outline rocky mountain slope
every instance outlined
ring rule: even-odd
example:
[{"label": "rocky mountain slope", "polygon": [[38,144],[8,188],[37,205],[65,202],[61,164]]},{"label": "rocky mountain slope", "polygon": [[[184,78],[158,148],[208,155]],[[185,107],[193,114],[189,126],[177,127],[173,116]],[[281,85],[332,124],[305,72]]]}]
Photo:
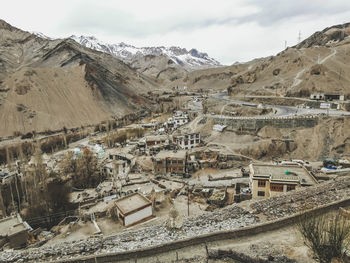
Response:
[{"label": "rocky mountain slope", "polygon": [[135,69],[139,72],[145,75],[153,77],[160,83],[171,85],[172,82],[178,79],[185,77],[187,73],[187,70],[177,64],[171,59],[163,55],[158,56],[152,55],[147,55],[134,60],[130,64],[130,66]]},{"label": "rocky mountain slope", "polygon": [[264,58],[256,59],[247,63],[237,64],[230,66],[189,72],[185,77],[174,82],[172,85],[185,85],[193,90],[204,89],[213,89],[219,90],[229,88],[233,95],[248,95],[295,96],[308,97],[310,93],[323,92],[350,95],[350,65],[348,62],[350,59],[350,23],[327,28],[321,32],[317,32],[294,47],[290,47],[274,56]]},{"label": "rocky mountain slope", "polygon": [[13,27],[0,19],[0,136],[7,136],[17,132],[25,133],[34,130],[39,131],[61,129],[64,125],[66,128],[98,123],[103,120],[110,119],[114,116],[120,116],[140,109],[149,103],[140,94],[156,88],[158,84],[150,78],[141,74],[113,56],[86,48],[70,39],[49,40]]},{"label": "rocky mountain slope", "polygon": [[166,47],[162,46],[156,47],[137,47],[123,43],[123,42],[116,44],[111,44],[105,43],[92,36],[79,36],[74,36],[69,37],[84,46],[89,48],[111,54],[120,59],[126,62],[131,62],[133,61],[149,55],[156,56],[164,56],[172,60],[176,64],[188,70],[200,69],[205,68],[221,66],[219,62],[212,58],[208,56],[208,54],[200,52],[195,49],[187,50],[188,49],[173,46],[171,47]]}]

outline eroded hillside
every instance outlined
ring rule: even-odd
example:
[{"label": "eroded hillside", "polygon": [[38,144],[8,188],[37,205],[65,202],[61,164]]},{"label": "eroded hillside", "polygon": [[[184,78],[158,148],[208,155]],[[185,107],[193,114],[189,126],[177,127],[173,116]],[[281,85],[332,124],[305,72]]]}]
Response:
[{"label": "eroded hillside", "polygon": [[344,24],[344,26],[334,26],[326,29],[321,32],[317,32],[309,38],[305,40],[295,47],[290,47],[274,56],[253,60],[246,63],[212,69],[201,70],[190,72],[182,79],[171,84],[174,85],[185,85],[193,90],[206,89],[221,90],[228,89],[234,95],[248,95],[295,96],[308,97],[310,93],[320,92],[332,93],[350,95],[349,84],[350,86],[350,66],[348,62],[350,59],[350,24]]},{"label": "eroded hillside", "polygon": [[0,130],[0,136],[6,136],[11,135],[15,132],[25,133],[34,130],[39,131],[60,129],[64,126],[69,127],[76,127],[81,125],[94,124],[107,119],[142,109],[148,102],[140,94],[153,89],[158,85],[153,79],[137,72],[121,61],[110,55],[88,49],[69,39],[57,40],[44,39],[13,27],[4,21],[0,21],[0,120],[2,124]]}]

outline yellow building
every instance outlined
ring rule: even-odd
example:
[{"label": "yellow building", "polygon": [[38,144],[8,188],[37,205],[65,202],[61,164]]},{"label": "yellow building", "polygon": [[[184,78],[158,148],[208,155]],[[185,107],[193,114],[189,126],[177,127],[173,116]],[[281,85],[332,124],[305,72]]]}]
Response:
[{"label": "yellow building", "polygon": [[252,198],[266,198],[276,196],[289,191],[297,189],[303,186],[309,186],[317,184],[317,180],[313,177],[305,167],[300,166],[278,165],[256,164],[250,164],[249,168],[250,170],[250,186],[252,193]]}]

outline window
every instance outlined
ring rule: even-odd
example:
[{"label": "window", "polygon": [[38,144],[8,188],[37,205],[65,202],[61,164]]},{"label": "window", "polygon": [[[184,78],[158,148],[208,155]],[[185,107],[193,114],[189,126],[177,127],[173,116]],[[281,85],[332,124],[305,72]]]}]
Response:
[{"label": "window", "polygon": [[263,196],[264,197],[265,196],[265,192],[263,191],[258,191],[257,195],[259,196]]},{"label": "window", "polygon": [[295,188],[295,185],[287,185],[287,191],[295,190],[296,186]]},{"label": "window", "polygon": [[272,191],[279,192],[283,192],[283,185],[277,184],[271,184],[270,186],[270,190]]},{"label": "window", "polygon": [[258,180],[258,187],[265,187],[266,185],[266,181],[264,180]]}]

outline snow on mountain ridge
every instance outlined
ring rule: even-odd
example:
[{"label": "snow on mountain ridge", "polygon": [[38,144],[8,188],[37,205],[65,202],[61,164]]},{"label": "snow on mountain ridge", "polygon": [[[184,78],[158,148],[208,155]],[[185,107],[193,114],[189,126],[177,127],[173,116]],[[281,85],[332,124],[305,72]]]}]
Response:
[{"label": "snow on mountain ridge", "polygon": [[134,60],[147,55],[157,55],[155,56],[164,55],[173,60],[177,64],[182,66],[188,69],[198,69],[202,68],[217,67],[222,65],[217,61],[213,58],[209,57],[207,53],[202,53],[195,49],[188,50],[184,48],[174,46],[168,47],[161,46],[155,47],[137,47],[130,45],[121,42],[117,44],[109,44],[99,40],[93,36],[82,36],[78,37],[73,34],[70,38],[74,40],[84,46],[89,48],[111,54],[127,62],[131,62]]}]

